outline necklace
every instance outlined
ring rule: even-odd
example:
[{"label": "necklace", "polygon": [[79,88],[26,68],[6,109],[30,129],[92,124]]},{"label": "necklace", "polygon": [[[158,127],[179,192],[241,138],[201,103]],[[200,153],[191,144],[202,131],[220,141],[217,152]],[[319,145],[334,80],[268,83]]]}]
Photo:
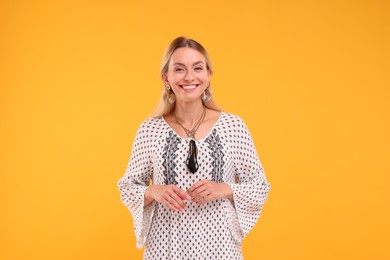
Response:
[{"label": "necklace", "polygon": [[179,122],[175,113],[174,114],[175,120],[178,125],[185,131],[187,135],[190,140],[194,139],[195,141],[195,136],[196,132],[200,126],[204,119],[206,114],[206,110],[204,106],[203,109],[203,111],[201,116],[199,120],[193,128],[194,129],[190,130],[186,128]]},{"label": "necklace", "polygon": [[206,114],[206,109],[207,108],[203,107],[203,112],[199,120],[194,127],[190,130],[186,128],[180,123],[179,123],[175,113],[174,114],[175,120],[178,125],[185,131],[190,141],[189,142],[189,151],[188,156],[186,162],[186,164],[188,168],[191,173],[195,173],[198,169],[199,168],[197,158],[197,147],[195,142],[195,138],[196,132],[200,126],[204,119]]}]

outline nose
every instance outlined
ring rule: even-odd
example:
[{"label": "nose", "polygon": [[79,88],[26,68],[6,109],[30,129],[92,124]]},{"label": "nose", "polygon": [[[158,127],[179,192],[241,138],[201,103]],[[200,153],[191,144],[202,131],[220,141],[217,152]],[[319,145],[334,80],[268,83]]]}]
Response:
[{"label": "nose", "polygon": [[188,71],[187,72],[185,76],[185,80],[186,82],[190,82],[194,80],[194,78],[191,71],[190,70]]}]

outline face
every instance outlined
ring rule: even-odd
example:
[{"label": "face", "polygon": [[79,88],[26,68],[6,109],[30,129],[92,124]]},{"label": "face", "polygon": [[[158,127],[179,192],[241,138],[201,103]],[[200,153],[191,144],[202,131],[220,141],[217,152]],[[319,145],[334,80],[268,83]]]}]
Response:
[{"label": "face", "polygon": [[199,100],[202,94],[209,85],[210,75],[210,71],[207,69],[205,57],[197,50],[187,47],[183,47],[175,50],[170,59],[168,66],[168,71],[163,78],[164,83],[170,85],[176,97],[176,102],[191,102]]}]

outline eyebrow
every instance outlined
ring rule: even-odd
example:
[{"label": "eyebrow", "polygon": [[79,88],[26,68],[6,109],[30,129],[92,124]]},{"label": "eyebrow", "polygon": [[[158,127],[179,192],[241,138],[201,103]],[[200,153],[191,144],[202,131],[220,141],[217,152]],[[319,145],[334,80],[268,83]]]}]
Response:
[{"label": "eyebrow", "polygon": [[[200,64],[204,64],[204,62],[203,61],[199,61],[194,63],[193,62],[192,66]],[[178,65],[185,66],[185,64],[177,62],[172,65]]]}]

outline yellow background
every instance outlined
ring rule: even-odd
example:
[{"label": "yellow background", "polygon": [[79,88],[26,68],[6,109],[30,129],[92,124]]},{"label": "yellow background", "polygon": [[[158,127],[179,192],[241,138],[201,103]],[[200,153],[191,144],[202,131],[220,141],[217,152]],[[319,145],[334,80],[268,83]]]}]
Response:
[{"label": "yellow background", "polygon": [[390,33],[390,3],[384,0],[326,1],[205,1],[73,1],[2,1],[0,5],[0,211],[0,259],[140,259],[143,252],[136,250],[131,215],[120,202],[117,181],[124,173],[137,126],[154,110],[162,85],[159,78],[159,67],[163,51],[171,40],[180,35],[189,36],[201,42],[208,49],[215,67],[212,83],[217,101],[226,111],[240,115],[250,128],[272,189],[259,223],[244,241],[244,257],[248,259],[390,259],[390,137]]}]

